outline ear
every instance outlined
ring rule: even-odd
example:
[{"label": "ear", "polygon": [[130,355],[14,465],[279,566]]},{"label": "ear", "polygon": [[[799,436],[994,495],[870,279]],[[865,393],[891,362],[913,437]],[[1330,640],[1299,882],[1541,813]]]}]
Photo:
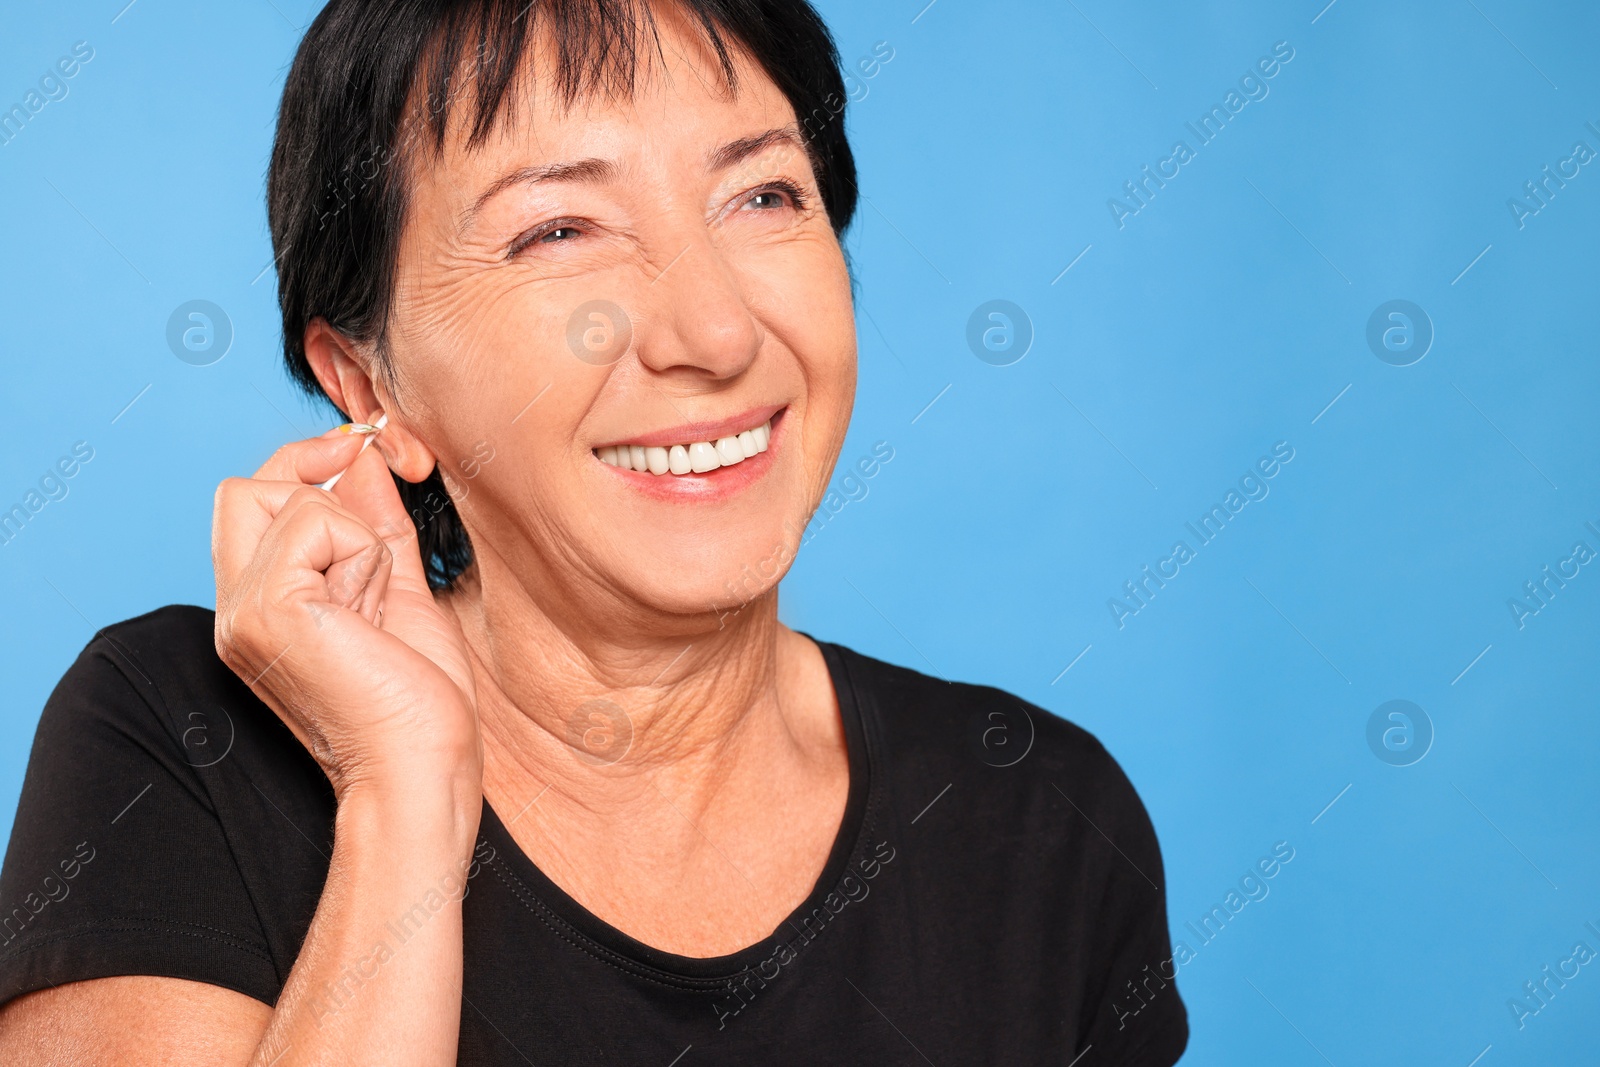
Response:
[{"label": "ear", "polygon": [[339,410],[355,421],[370,423],[387,412],[389,419],[382,433],[376,435],[375,442],[393,472],[408,482],[418,483],[427,478],[437,464],[437,458],[430,448],[407,427],[391,397],[371,372],[373,357],[361,353],[352,342],[319,316],[307,326],[304,347],[308,362],[323,390]]}]

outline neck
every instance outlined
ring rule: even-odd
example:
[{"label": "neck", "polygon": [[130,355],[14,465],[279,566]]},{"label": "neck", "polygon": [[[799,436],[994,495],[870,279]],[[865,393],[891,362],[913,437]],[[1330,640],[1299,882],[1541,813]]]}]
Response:
[{"label": "neck", "polygon": [[582,596],[560,588],[532,587],[487,553],[441,601],[459,620],[472,660],[485,756],[485,794],[509,822],[545,791],[555,795],[538,803],[587,818],[625,817],[642,804],[659,804],[664,792],[691,808],[704,811],[723,787],[754,765],[800,760],[837,739],[837,715],[816,716],[815,685],[797,681],[807,641],[777,622],[775,588],[734,612],[649,617],[636,606],[617,604],[604,611],[606,597]]},{"label": "neck", "polygon": [[[733,612],[643,617],[620,598],[537,585],[536,569],[512,571],[486,552],[442,604],[459,619],[472,660],[483,754],[483,791],[519,847],[540,870],[593,914],[644,942],[684,955],[711,956],[733,952],[764,936],[806,898],[823,869],[845,812],[850,778],[844,731],[825,659],[814,643],[777,622],[775,589]],[[600,607],[609,601],[620,606],[607,617]]]}]

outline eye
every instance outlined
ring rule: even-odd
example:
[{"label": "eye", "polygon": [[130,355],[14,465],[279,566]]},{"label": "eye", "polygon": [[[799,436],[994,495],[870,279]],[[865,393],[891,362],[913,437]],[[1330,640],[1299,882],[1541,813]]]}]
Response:
[{"label": "eye", "polygon": [[580,236],[583,232],[576,219],[560,219],[547,222],[524,233],[515,239],[507,250],[507,258],[513,258],[532,245],[550,245],[569,242]]},{"label": "eye", "polygon": [[752,194],[744,203],[745,208],[760,212],[768,212],[790,207],[796,210],[803,209],[807,202],[806,196],[797,185],[786,181],[774,182]]}]

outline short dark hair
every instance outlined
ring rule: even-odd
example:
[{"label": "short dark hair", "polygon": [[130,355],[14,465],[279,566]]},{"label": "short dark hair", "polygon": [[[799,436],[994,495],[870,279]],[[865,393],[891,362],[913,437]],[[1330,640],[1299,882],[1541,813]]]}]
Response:
[{"label": "short dark hair", "polygon": [[[554,67],[547,75],[567,105],[589,92],[631,93],[640,60],[662,55],[651,0],[332,0],[312,23],[298,49],[284,89],[268,176],[268,214],[278,276],[285,360],[291,377],[309,393],[325,398],[303,350],[305,329],[318,316],[355,341],[375,344],[379,374],[391,374],[386,343],[399,243],[407,206],[406,167],[442,152],[457,96],[469,104],[468,148],[480,146],[512,103],[526,55],[541,31],[553,45]],[[794,107],[834,232],[842,233],[854,215],[857,199],[855,166],[842,121],[847,96],[834,40],[807,0],[669,0],[702,30],[730,89],[738,88],[731,48],[741,48],[772,80]],[[394,479],[418,532],[422,560],[433,588],[448,588],[471,562],[473,548],[437,468],[420,484]],[[408,106],[425,102],[422,121]]]}]

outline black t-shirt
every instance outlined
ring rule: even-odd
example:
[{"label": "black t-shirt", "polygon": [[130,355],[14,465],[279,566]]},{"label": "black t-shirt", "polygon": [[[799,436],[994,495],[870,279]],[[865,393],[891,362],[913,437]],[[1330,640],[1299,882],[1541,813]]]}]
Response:
[{"label": "black t-shirt", "polygon": [[[849,753],[850,785],[844,819],[824,871],[807,901],[766,939],[732,955],[700,960],[651,949],[598,919],[554,884],[518,849],[497,812],[486,803],[465,902],[460,1064],[939,1064],[1051,1064],[1081,1067],[1168,1067],[1184,1050],[1189,1029],[1171,963],[1161,858],[1149,817],[1120,767],[1088,732],[995,688],[944,682],[819,641],[839,700]],[[39,725],[0,882],[0,1002],[48,985],[123,974],[161,975],[213,983],[273,1004],[290,972],[319,900],[331,857],[334,807],[327,779],[290,732],[215,655],[211,610],[173,605],[100,631],[50,696]],[[359,960],[324,994],[329,1011],[360,988]],[[419,913],[388,926],[394,949],[427,917]]]}]

